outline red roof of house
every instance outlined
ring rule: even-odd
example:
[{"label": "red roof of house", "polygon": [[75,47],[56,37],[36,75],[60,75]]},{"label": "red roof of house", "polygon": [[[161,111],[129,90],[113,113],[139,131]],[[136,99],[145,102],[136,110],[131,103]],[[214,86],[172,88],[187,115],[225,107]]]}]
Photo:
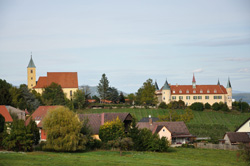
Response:
[{"label": "red roof of house", "polygon": [[4,105],[0,105],[0,114],[2,114],[5,119],[5,122],[13,122],[13,120],[9,113],[7,109]]},{"label": "red roof of house", "polygon": [[89,103],[93,103],[97,101],[94,99],[89,99],[87,100]]},{"label": "red roof of house", "polygon": [[[184,95],[191,94],[191,95],[198,94],[227,94],[226,88],[222,85],[196,85],[196,89],[195,87],[194,89],[192,85],[171,85],[170,87],[171,91],[171,95],[177,95],[186,94]],[[162,88],[161,90],[155,92],[158,94],[162,92]]]},{"label": "red roof of house", "polygon": [[49,110],[59,107],[60,106],[39,106],[32,115],[26,120],[25,125],[28,125],[30,121],[31,116],[34,121],[35,120],[40,120],[40,122],[37,126],[42,128],[42,120],[45,116]]},{"label": "red roof of house", "polygon": [[77,72],[48,72],[47,74],[47,78],[46,76],[39,77],[37,84],[34,88],[44,88],[48,86],[53,82],[58,84],[61,85],[62,88],[78,88],[78,81]]}]

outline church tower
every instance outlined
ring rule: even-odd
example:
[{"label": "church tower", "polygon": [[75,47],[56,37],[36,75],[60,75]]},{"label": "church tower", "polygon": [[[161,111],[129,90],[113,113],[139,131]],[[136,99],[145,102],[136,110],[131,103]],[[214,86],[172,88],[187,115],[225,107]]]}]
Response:
[{"label": "church tower", "polygon": [[228,77],[228,81],[226,89],[227,93],[227,105],[229,109],[232,109],[232,87],[230,81],[230,80]]},{"label": "church tower", "polygon": [[27,70],[27,81],[28,89],[32,89],[35,85],[36,87],[36,67],[33,61],[32,56],[31,54],[31,58],[28,65]]},{"label": "church tower", "polygon": [[192,86],[195,90],[196,86],[196,82],[194,74],[193,73]]}]

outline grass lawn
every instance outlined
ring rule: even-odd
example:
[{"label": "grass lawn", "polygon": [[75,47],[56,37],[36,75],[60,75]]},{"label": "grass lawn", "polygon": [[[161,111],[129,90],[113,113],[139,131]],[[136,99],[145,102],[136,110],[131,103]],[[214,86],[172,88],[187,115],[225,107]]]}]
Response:
[{"label": "grass lawn", "polygon": [[232,165],[233,166],[238,165],[236,166],[247,165],[241,160],[237,161],[236,151],[215,150],[203,149],[193,149],[175,148],[170,152],[166,153],[146,152],[123,152],[123,156],[119,156],[119,152],[113,151],[97,151],[81,153],[65,153],[43,152],[16,153],[14,152],[0,152],[0,166],[36,166],[40,165],[53,166],[75,165],[73,166],[82,165],[99,165],[103,166],[118,165],[144,165],[142,166],[151,165],[163,165],[178,166],[176,165],[191,166],[199,165],[206,166],[210,165],[217,166],[228,166]]}]

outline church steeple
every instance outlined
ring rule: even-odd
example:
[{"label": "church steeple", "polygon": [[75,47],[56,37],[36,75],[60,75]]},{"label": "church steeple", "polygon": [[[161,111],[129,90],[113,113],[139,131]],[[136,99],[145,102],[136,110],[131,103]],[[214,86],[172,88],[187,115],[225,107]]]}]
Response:
[{"label": "church steeple", "polygon": [[218,82],[217,85],[220,85],[220,82],[218,78]]},{"label": "church steeple", "polygon": [[29,63],[27,67],[27,81],[28,89],[32,89],[35,85],[36,87],[36,67],[32,58],[32,54],[31,52],[31,57]]},{"label": "church steeple", "polygon": [[196,82],[195,77],[193,72],[193,76],[192,83],[193,88],[196,88]]}]

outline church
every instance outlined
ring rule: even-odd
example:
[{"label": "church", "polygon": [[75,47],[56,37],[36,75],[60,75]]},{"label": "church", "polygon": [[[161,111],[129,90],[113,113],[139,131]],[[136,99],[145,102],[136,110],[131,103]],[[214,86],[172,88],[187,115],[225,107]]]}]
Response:
[{"label": "church", "polygon": [[208,103],[211,105],[217,102],[221,102],[226,103],[229,109],[232,109],[232,89],[231,84],[229,78],[228,81],[226,89],[222,84],[221,86],[219,80],[217,84],[218,85],[196,85],[196,82],[195,77],[193,74],[192,85],[170,85],[167,80],[161,89],[159,89],[157,82],[155,82],[155,86],[156,90],[155,93],[157,97],[159,103],[164,102],[167,104],[171,102],[172,101],[177,101],[181,100],[184,101],[187,106],[189,106],[195,102]]},{"label": "church", "polygon": [[42,94],[44,88],[48,86],[53,82],[58,84],[61,85],[63,91],[68,99],[70,99],[73,97],[73,93],[78,90],[78,79],[77,72],[47,72],[47,76],[40,76],[37,82],[36,79],[36,67],[32,58],[32,55],[27,68],[27,81],[28,89],[33,89],[37,91],[38,93]]}]

